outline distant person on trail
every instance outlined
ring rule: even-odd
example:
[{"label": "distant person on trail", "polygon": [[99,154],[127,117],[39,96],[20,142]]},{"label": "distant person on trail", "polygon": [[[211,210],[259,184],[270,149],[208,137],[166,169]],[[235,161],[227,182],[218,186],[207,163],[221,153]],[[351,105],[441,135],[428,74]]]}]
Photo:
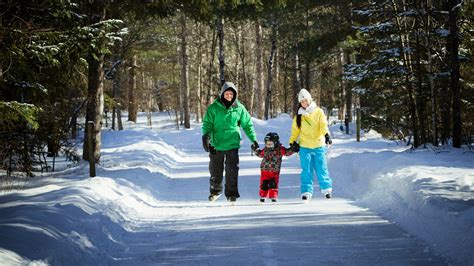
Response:
[{"label": "distant person on trail", "polygon": [[242,138],[240,128],[241,127],[254,146],[258,147],[257,138],[254,129],[250,114],[246,109],[237,99],[237,87],[231,82],[225,82],[221,88],[220,95],[208,108],[203,120],[202,127],[202,142],[204,150],[209,153],[210,161],[209,165],[210,177],[210,190],[209,201],[215,201],[222,193],[223,172],[225,168],[225,195],[228,201],[235,202],[240,196],[238,190],[239,150]]},{"label": "distant person on trail", "polygon": [[331,199],[332,187],[332,179],[330,178],[325,154],[327,149],[324,145],[331,145],[332,141],[330,138],[326,117],[322,109],[316,106],[309,92],[305,89],[301,89],[298,95],[299,106],[297,114],[293,120],[291,134],[289,141],[290,145],[295,143],[299,137],[300,152],[299,152],[302,171],[301,174],[301,194],[302,200],[307,201],[311,199],[313,194],[313,172],[316,172],[320,190],[327,199]]},{"label": "distant person on trail", "polygon": [[260,165],[261,172],[260,181],[260,189],[259,193],[260,197],[260,202],[264,203],[266,198],[270,198],[272,202],[276,202],[278,197],[278,190],[279,178],[283,155],[289,156],[298,151],[297,146],[291,146],[290,148],[286,148],[280,144],[278,133],[270,132],[265,137],[265,146],[262,150],[252,144],[252,149],[258,157],[263,158]]}]

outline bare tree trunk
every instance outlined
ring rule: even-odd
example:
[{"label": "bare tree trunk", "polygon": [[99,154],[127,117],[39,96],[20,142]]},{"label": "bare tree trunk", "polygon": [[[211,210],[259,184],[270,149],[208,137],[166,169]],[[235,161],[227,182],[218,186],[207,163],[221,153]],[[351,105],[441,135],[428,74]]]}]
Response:
[{"label": "bare tree trunk", "polygon": [[[350,86],[349,82],[343,79],[341,82],[343,99],[344,99],[344,105],[343,109],[344,117],[344,121],[346,128],[346,134],[349,134],[349,125],[352,121],[352,89]],[[351,63],[351,59],[350,56],[349,51],[345,50],[341,48],[339,52],[340,54],[340,60],[341,74],[344,74],[344,66]]]},{"label": "bare tree trunk", "polygon": [[255,80],[255,67],[256,67],[251,58],[253,53],[251,51],[255,51],[255,42],[252,41],[248,43],[249,47],[249,49],[243,49],[250,51],[246,54],[249,55],[249,59],[245,61],[248,63],[245,65],[249,65],[249,68],[246,69],[245,74],[247,86],[248,89],[250,94],[249,105],[249,109],[253,117],[256,113],[255,100],[256,91]]},{"label": "bare tree trunk", "polygon": [[[88,84],[88,100],[86,110],[86,121],[94,121],[94,132],[90,132],[86,131],[86,136],[92,133],[93,137],[94,158],[93,158],[96,163],[99,162],[100,158],[101,132],[102,122],[101,123],[104,103],[103,86],[104,71],[103,70],[103,63],[104,57],[100,56],[96,59],[90,56],[88,61],[89,65]],[[87,157],[89,153],[87,143],[85,143],[84,148],[83,158],[88,161],[92,158]]]},{"label": "bare tree trunk", "polygon": [[273,76],[272,78],[273,62],[276,50],[276,29],[272,28],[271,44],[271,48],[270,55],[268,63],[268,80],[266,93],[265,102],[265,110],[264,112],[265,120],[268,120],[268,116],[270,104],[272,97],[272,84]]},{"label": "bare tree trunk", "polygon": [[[399,27],[400,36],[401,36],[402,47],[401,52],[402,50],[406,61],[405,65],[408,74],[405,75],[405,82],[408,90],[410,111],[412,119],[411,119],[413,135],[413,145],[415,148],[421,146],[420,139],[420,130],[418,122],[419,118],[417,103],[416,94],[414,90],[413,85],[411,80],[414,75],[414,65],[411,52],[404,52],[411,50],[409,34],[404,34],[401,32],[406,32],[411,30],[408,25],[407,19],[405,16],[402,20],[403,24],[403,27]],[[402,4],[403,12],[408,12],[406,1],[402,0]],[[399,18],[397,15],[396,17],[398,20]]]},{"label": "bare tree trunk", "polygon": [[111,124],[112,122],[111,126],[111,129],[114,130],[115,130],[115,125],[116,111],[116,107],[113,107],[112,110],[112,114],[111,121],[112,119]]},{"label": "bare tree trunk", "polygon": [[123,71],[124,71],[123,68],[122,69],[117,71],[117,75],[115,78],[114,82],[114,86],[115,86],[115,82],[117,82],[116,93],[116,98],[115,102],[114,109],[116,113],[117,125],[119,131],[124,129],[123,128],[121,112],[122,106],[121,102],[122,94]]},{"label": "bare tree trunk", "polygon": [[187,37],[186,20],[187,18],[182,13],[181,18],[181,25],[182,29],[181,36],[181,57],[182,62],[181,77],[181,90],[183,94],[184,108],[184,128],[190,128],[190,112],[189,107],[190,105],[189,100],[190,92],[188,84],[188,61],[187,46],[187,42],[186,35]]},{"label": "bare tree trunk", "polygon": [[120,105],[117,109],[117,119],[118,129],[119,131],[123,130],[122,118],[121,113],[121,108]]},{"label": "bare tree trunk", "polygon": [[[339,98],[340,99],[338,109],[338,116],[341,121],[345,120],[345,116],[346,112],[345,107],[345,100],[344,102],[345,96],[345,92],[344,83],[342,80],[338,80],[338,85],[340,89],[340,93]],[[338,72],[341,76],[343,73],[344,69],[343,64],[344,66],[344,53],[342,48],[339,49],[339,54],[337,62],[338,68]]]},{"label": "bare tree trunk", "polygon": [[256,74],[257,88],[256,99],[257,115],[259,119],[263,119],[265,110],[264,101],[264,82],[263,75],[264,77],[263,70],[263,47],[262,40],[263,36],[261,24],[260,20],[257,20],[256,27]]},{"label": "bare tree trunk", "polygon": [[175,111],[175,115],[176,127],[178,131],[180,128],[179,118],[179,114],[178,107]]},{"label": "bare tree trunk", "polygon": [[462,143],[462,129],[461,106],[461,99],[460,76],[460,66],[458,54],[459,52],[459,29],[458,25],[459,15],[459,11],[461,7],[459,0],[450,1],[448,22],[450,34],[449,32],[448,38],[450,41],[450,48],[448,52],[449,56],[450,68],[450,87],[452,92],[453,98],[452,106],[453,130],[453,147],[460,148]]},{"label": "bare tree trunk", "polygon": [[147,98],[148,105],[147,103],[148,109],[148,116],[147,118],[149,127],[152,128],[152,123],[153,123],[152,119],[154,102],[153,91],[154,85],[154,81],[152,78],[148,77],[148,80],[147,85],[148,83],[148,88],[147,90],[149,94],[148,95],[148,100]]},{"label": "bare tree trunk", "polygon": [[128,98],[128,121],[137,122],[137,108],[135,95],[136,91],[136,76],[137,60],[137,56],[133,55],[132,59],[132,63],[129,75]]},{"label": "bare tree trunk", "polygon": [[[417,88],[417,98],[416,96],[418,111],[418,121],[420,132],[420,141],[424,146],[427,142],[427,128],[426,123],[427,119],[426,110],[426,96],[425,89],[423,85],[424,84],[422,64],[421,61],[423,60],[422,56],[420,35],[422,34],[420,24],[420,15],[414,17],[415,21],[414,23],[415,27],[415,40],[416,50],[415,54],[416,66]],[[416,9],[421,10],[420,1],[416,1]]]},{"label": "bare tree trunk", "polygon": [[284,109],[283,109],[285,113],[290,113],[290,109],[289,105],[291,104],[291,97],[289,102],[288,100],[288,95],[290,95],[290,98],[293,94],[294,93],[289,93],[288,84],[288,74],[289,76],[288,67],[289,69],[288,62],[288,54],[285,53],[284,58],[283,56],[284,66],[283,85],[284,106]]},{"label": "bare tree trunk", "polygon": [[212,88],[214,83],[213,83],[212,79],[214,64],[214,60],[216,47],[217,39],[217,32],[214,28],[212,31],[212,38],[210,55],[209,66],[209,71],[208,84],[207,99],[206,97],[207,104],[210,104],[211,102]]},{"label": "bare tree trunk", "polygon": [[[239,72],[240,66],[240,62],[239,58],[236,58],[234,61],[234,70],[235,76],[233,80],[234,80],[234,84],[239,88],[239,96],[241,102],[243,100],[244,90],[242,90],[244,86],[241,83]],[[238,27],[233,27],[234,37],[234,45],[238,55],[239,53],[239,37],[240,37],[237,31],[238,31]]]},{"label": "bare tree trunk", "polygon": [[197,98],[197,107],[196,122],[199,122],[198,123],[202,120],[203,114],[203,105],[202,78],[202,65],[203,61],[202,52],[202,28],[201,24],[198,24],[198,33],[199,31],[198,37],[197,58],[197,90],[196,94]]},{"label": "bare tree trunk", "polygon": [[[90,47],[88,58],[88,90],[86,112],[86,121],[94,121],[94,132],[85,131],[85,140],[92,135],[92,141],[93,153],[90,153],[87,141],[84,142],[83,149],[83,159],[89,161],[93,159],[96,163],[100,161],[101,131],[102,123],[101,123],[104,104],[103,86],[104,76],[103,64],[104,62],[104,55],[99,53],[98,54]],[[92,10],[91,9],[90,19],[91,25],[98,22],[105,18],[105,6],[97,1],[91,4]],[[93,154],[94,158],[90,158],[88,154]],[[101,43],[99,47],[103,46]]]},{"label": "bare tree trunk", "polygon": [[[302,58],[300,58],[300,61],[304,62],[304,67],[303,69],[303,64],[301,64],[300,83],[302,88],[304,88],[310,92],[311,92],[310,75],[310,68],[311,62],[310,57],[307,55]],[[304,34],[309,36],[310,32],[310,27],[309,23],[310,11],[311,10],[307,9],[301,14],[302,16],[302,20],[304,20],[305,27],[304,30]],[[312,97],[314,97],[314,93],[312,93]]]},{"label": "bare tree trunk", "polygon": [[[408,99],[409,110],[411,118],[411,127],[413,138],[413,146],[417,148],[420,144],[419,132],[418,123],[418,117],[416,101],[410,77],[413,75],[413,69],[412,64],[411,53],[407,52],[411,50],[409,39],[408,35],[402,33],[408,31],[407,23],[405,18],[396,15],[395,18],[398,34],[399,32],[399,46],[402,53],[401,59],[404,67],[407,74],[404,75],[405,79],[405,85],[407,89],[408,95]],[[395,15],[402,11],[400,11],[396,2],[393,0],[391,2]],[[406,5],[404,0],[402,2],[403,13],[407,11]]]},{"label": "bare tree trunk", "polygon": [[[441,129],[441,141],[443,145],[447,145],[450,138],[451,134],[451,124],[453,120],[451,117],[451,105],[453,97],[452,96],[452,92],[449,84],[448,79],[443,79],[442,82],[440,106],[442,131]],[[451,45],[452,39],[447,37],[446,50],[448,54],[451,49],[452,43]],[[443,9],[449,13],[450,7],[449,1],[443,1]],[[449,66],[446,66],[443,70],[446,72],[450,72],[449,70]],[[445,25],[445,27],[449,27],[449,25]]]},{"label": "bare tree trunk", "polygon": [[72,139],[76,139],[77,137],[77,115],[75,112],[71,118],[71,137]]},{"label": "bare tree trunk", "polygon": [[203,112],[202,114],[203,106],[203,102],[202,79],[202,68],[203,60],[202,51],[203,43],[202,36],[203,32],[202,25],[198,23],[196,28],[198,35],[196,40],[197,44],[195,48],[197,53],[196,58],[197,63],[196,66],[196,73],[195,77],[196,87],[196,95],[195,93],[196,101],[196,122],[200,123],[199,122],[202,120]]},{"label": "bare tree trunk", "polygon": [[293,115],[296,115],[297,113],[299,104],[297,95],[301,89],[299,73],[299,57],[297,53],[294,56],[293,75],[293,98]]},{"label": "bare tree trunk", "polygon": [[[173,89],[176,101],[175,106],[174,104],[175,117],[176,127],[178,131],[180,127],[180,111],[182,107],[182,96],[181,87],[178,83],[177,85],[176,77],[177,69],[175,68],[179,67],[181,57],[179,55],[179,44],[177,38],[175,38],[176,40],[175,46],[176,48],[176,55],[174,58],[172,65],[172,79]],[[174,32],[177,34],[176,26],[177,25],[173,24]]]},{"label": "bare tree trunk", "polygon": [[[304,76],[304,87],[309,91],[313,90],[312,89],[311,84],[311,63],[309,59],[306,59],[305,66],[304,71],[305,69]],[[313,97],[317,95],[314,94],[314,92],[312,92],[313,96],[312,94]]]},{"label": "bare tree trunk", "polygon": [[[318,106],[321,106],[321,95],[322,93],[320,81],[316,80],[315,79],[314,92],[314,100]],[[331,108],[329,108],[328,110],[330,113],[331,109]],[[326,103],[329,104],[330,106],[330,103]]]},{"label": "bare tree trunk", "polygon": [[[181,74],[179,68],[183,63],[180,48],[181,50],[180,42],[178,38],[174,38],[175,41],[176,55],[174,58],[172,66],[172,83],[174,86],[176,95],[175,100],[176,98],[175,112],[177,129],[179,130],[180,126],[184,123],[184,112],[183,95],[182,84],[181,80],[178,84],[176,80],[176,73],[180,73],[180,79],[181,79]],[[181,21],[174,21],[172,26],[174,30],[175,35],[177,36],[180,34],[177,29],[178,25],[176,24]]]},{"label": "bare tree trunk", "polygon": [[[119,104],[120,94],[121,88],[120,90],[121,82],[121,73],[122,73],[119,67],[121,63],[117,63],[116,66],[115,74],[113,78],[112,89],[112,97],[115,103],[112,110],[112,130],[116,130],[116,122],[115,122],[117,110]],[[120,60],[118,56],[114,56],[114,62],[116,62]]]},{"label": "bare tree trunk", "polygon": [[[431,35],[430,33],[432,25],[430,17],[430,14],[426,14],[425,29],[425,44],[426,48],[428,65],[427,64],[428,69],[429,87],[431,103],[431,136],[432,142],[437,146],[439,143],[439,135],[437,121],[438,121],[437,104],[436,97],[438,93],[435,88],[435,84],[433,80],[432,73],[433,75],[432,59],[431,46],[430,41]],[[429,0],[426,0],[426,9],[432,9],[433,7]]]},{"label": "bare tree trunk", "polygon": [[[345,93],[345,119],[344,117],[346,124],[346,134],[349,134],[349,123],[353,122],[352,111],[352,89],[350,86],[349,82],[343,80],[342,82]],[[351,62],[350,56],[348,51],[343,51],[342,62],[342,66],[343,68],[345,64],[350,64]]]},{"label": "bare tree trunk", "polygon": [[[119,81],[118,80],[116,75],[113,81],[112,88],[112,97],[114,100],[114,102],[117,103],[117,89]],[[115,123],[117,105],[115,103],[113,107],[112,110],[112,124],[111,126],[112,130],[116,130],[116,121]]]},{"label": "bare tree trunk", "polygon": [[240,62],[239,67],[241,64],[241,70],[237,69],[237,73],[239,73],[240,79],[240,95],[246,95],[245,100],[248,104],[249,111],[251,111],[250,99],[251,93],[248,86],[247,81],[246,69],[245,64],[246,64],[245,57],[245,44],[244,39],[242,36],[242,30],[243,30],[241,26],[238,26],[237,32],[235,34],[235,42],[237,51],[239,56]]},{"label": "bare tree trunk", "polygon": [[[275,63],[274,61],[275,70],[273,86],[275,88],[273,93],[274,99],[273,97],[273,101],[271,101],[271,111],[272,117],[276,117],[278,115],[277,111],[280,111],[276,109],[281,106],[280,96],[281,94],[280,81],[280,77],[279,56],[279,50],[280,50],[277,46],[275,53]],[[279,110],[284,110],[284,108],[283,108]]]},{"label": "bare tree trunk", "polygon": [[225,82],[225,64],[224,43],[224,19],[221,17],[216,20],[216,22],[217,34],[219,42],[219,52],[218,57],[219,63],[220,83],[221,87]]}]

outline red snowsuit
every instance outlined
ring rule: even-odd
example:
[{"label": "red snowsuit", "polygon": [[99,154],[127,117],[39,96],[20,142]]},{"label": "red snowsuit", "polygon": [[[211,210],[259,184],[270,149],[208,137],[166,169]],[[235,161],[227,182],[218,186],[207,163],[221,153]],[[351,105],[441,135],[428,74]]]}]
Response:
[{"label": "red snowsuit", "polygon": [[286,148],[279,144],[274,148],[268,148],[266,147],[261,150],[257,149],[255,153],[258,157],[263,158],[260,166],[261,170],[260,185],[260,190],[259,194],[261,198],[266,198],[266,197],[274,199],[278,198],[278,191],[279,177],[282,160],[283,155],[288,156],[292,155],[294,152],[290,148]]}]

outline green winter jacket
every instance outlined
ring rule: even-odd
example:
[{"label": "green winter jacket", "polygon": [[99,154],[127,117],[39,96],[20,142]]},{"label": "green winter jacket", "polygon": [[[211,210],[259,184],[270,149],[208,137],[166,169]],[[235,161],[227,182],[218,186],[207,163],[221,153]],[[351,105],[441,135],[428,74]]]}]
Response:
[{"label": "green winter jacket", "polygon": [[[226,82],[221,90],[220,97],[213,102],[208,108],[203,120],[202,129],[202,135],[209,135],[211,139],[211,145],[215,147],[217,151],[224,151],[239,148],[242,138],[240,128],[241,127],[251,142],[256,141],[256,136],[250,114],[242,104],[237,99],[237,89],[231,82]],[[222,94],[230,86],[234,89],[235,94],[232,105],[228,108],[221,102]]]}]

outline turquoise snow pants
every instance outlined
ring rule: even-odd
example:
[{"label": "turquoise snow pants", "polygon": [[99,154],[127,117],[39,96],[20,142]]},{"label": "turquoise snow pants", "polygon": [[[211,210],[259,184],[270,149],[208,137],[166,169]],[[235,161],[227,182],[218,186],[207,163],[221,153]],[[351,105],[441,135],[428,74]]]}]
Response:
[{"label": "turquoise snow pants", "polygon": [[325,153],[326,153],[326,147],[321,147],[312,149],[308,148],[301,147],[299,152],[302,171],[301,174],[301,193],[307,192],[313,194],[313,172],[316,172],[320,190],[324,190],[332,187],[332,180],[329,175]]}]

